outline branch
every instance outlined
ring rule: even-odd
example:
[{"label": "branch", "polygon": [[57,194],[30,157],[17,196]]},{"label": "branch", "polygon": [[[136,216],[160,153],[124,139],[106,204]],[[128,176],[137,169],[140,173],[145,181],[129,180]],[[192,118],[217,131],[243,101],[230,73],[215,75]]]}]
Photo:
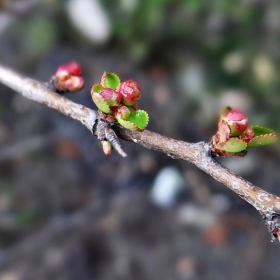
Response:
[{"label": "branch", "polygon": [[90,130],[91,130],[97,120],[97,116],[96,112],[92,110],[74,102],[50,90],[42,83],[19,74],[0,64],[0,82],[12,89],[16,91],[25,97],[32,100],[45,105],[58,111],[71,118],[80,122]]},{"label": "branch", "polygon": [[[232,172],[218,163],[211,155],[211,144],[207,142],[189,143],[169,138],[147,130],[140,132],[127,130],[117,125],[108,125],[101,120],[95,111],[82,105],[76,103],[50,90],[42,83],[19,74],[0,64],[0,82],[30,99],[54,109],[73,119],[78,121],[87,128],[101,140],[104,135],[108,135],[109,128],[116,133],[119,138],[139,144],[147,148],[162,152],[173,158],[185,160],[195,165],[218,181],[225,185],[257,209],[265,220],[270,232],[274,238],[277,237],[280,241],[280,198],[261,189]],[[120,146],[120,142],[116,141],[115,148],[116,150],[121,149],[119,154],[125,155]],[[113,133],[113,139],[115,134]]]}]

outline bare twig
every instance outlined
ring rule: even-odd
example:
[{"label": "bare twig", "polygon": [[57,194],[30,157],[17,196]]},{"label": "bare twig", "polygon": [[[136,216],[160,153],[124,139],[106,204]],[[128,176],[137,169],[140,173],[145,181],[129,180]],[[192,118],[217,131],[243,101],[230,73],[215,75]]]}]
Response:
[{"label": "bare twig", "polygon": [[[140,132],[130,131],[118,126],[112,127],[120,138],[137,143],[148,148],[160,151],[174,158],[185,160],[193,164],[210,175],[219,182],[221,182],[257,209],[266,221],[266,224],[273,236],[279,238],[280,234],[280,198],[276,196],[266,192],[227,169],[214,160],[211,154],[211,144],[207,142],[201,142],[193,144],[169,138],[147,130]],[[23,76],[1,65],[0,66],[0,82],[13,89],[28,98],[35,101],[57,110],[71,118],[77,120],[85,126],[92,132],[96,133],[92,127],[96,128],[100,120],[96,112],[72,101],[53,92],[47,88],[41,83],[35,80]],[[104,131],[104,135],[108,135],[108,131]],[[105,124],[106,129],[109,129]]]}]

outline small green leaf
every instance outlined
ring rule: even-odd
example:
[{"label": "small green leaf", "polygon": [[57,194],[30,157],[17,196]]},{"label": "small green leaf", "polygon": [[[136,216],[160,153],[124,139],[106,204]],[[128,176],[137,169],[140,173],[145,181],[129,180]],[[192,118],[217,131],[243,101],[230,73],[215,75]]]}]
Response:
[{"label": "small green leaf", "polygon": [[124,127],[128,129],[133,130],[143,131],[146,127],[148,123],[149,119],[147,112],[143,110],[135,110],[137,111],[133,111],[126,120],[118,119],[117,119],[120,124]]},{"label": "small green leaf", "polygon": [[277,141],[278,138],[276,134],[272,133],[271,134],[267,134],[258,136],[253,138],[252,140],[248,142],[248,148],[271,144]]},{"label": "small green leaf", "polygon": [[110,88],[116,90],[120,83],[120,79],[119,78],[115,73],[109,72],[104,72],[101,79],[101,85],[106,88]]},{"label": "small green leaf", "polygon": [[146,127],[148,123],[149,119],[147,112],[143,110],[137,110],[132,112],[131,112],[129,116],[126,120],[131,122],[135,124],[139,129],[144,130]]},{"label": "small green leaf", "polygon": [[137,131],[141,131],[135,124],[129,121],[118,118],[117,117],[117,121],[118,121],[120,125],[129,130]]},{"label": "small green leaf", "polygon": [[272,129],[256,125],[252,126],[253,131],[254,129],[255,137],[263,135],[271,134],[275,134],[275,133]]},{"label": "small green leaf", "polygon": [[94,92],[92,89],[91,93],[92,99],[95,104],[98,108],[98,109],[104,113],[108,114],[111,113],[110,107],[108,105],[106,101],[98,92]]},{"label": "small green leaf", "polygon": [[230,153],[240,153],[242,151],[246,150],[247,146],[246,142],[243,141],[243,140],[233,137],[235,138],[229,138],[226,142],[221,149],[222,150],[223,150]]},{"label": "small green leaf", "polygon": [[93,85],[92,90],[94,92],[95,92],[99,93],[102,88],[102,85],[99,83],[97,83]]}]

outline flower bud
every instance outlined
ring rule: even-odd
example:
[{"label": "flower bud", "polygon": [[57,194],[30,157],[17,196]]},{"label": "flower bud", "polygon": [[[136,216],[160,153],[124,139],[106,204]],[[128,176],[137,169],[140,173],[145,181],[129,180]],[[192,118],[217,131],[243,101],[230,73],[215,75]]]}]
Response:
[{"label": "flower bud", "polygon": [[77,76],[73,76],[71,77],[64,82],[66,90],[69,91],[74,92],[79,91],[83,88],[84,84],[84,81],[82,77]]},{"label": "flower bud", "polygon": [[78,91],[82,89],[84,85],[84,81],[82,77],[80,76],[81,72],[81,68],[77,63],[73,62],[66,64],[59,67],[56,72],[55,76],[52,77],[51,82],[56,91],[60,93],[63,93],[71,91],[73,92]]},{"label": "flower bud", "polygon": [[119,119],[123,119],[124,120],[128,118],[130,114],[130,110],[124,105],[119,105],[121,106],[111,107],[112,112],[115,117],[115,118]]},{"label": "flower bud", "polygon": [[247,143],[253,139],[255,135],[255,133],[253,129],[249,126],[248,126],[241,136],[242,140]]},{"label": "flower bud", "polygon": [[248,121],[247,117],[242,111],[235,109],[231,109],[230,111],[225,114],[222,118],[222,121],[225,121],[228,126],[229,126],[230,130],[230,137],[234,136],[238,136],[240,135],[247,129],[248,125]]},{"label": "flower bud", "polygon": [[75,76],[80,76],[82,71],[81,72],[81,67],[75,62],[70,62],[70,63],[63,65],[58,68],[56,72],[56,76],[60,76],[62,77],[66,75]]},{"label": "flower bud", "polygon": [[100,94],[104,99],[107,102],[108,106],[116,106],[120,104],[121,100],[122,97],[120,93],[110,88],[103,88],[100,90]]},{"label": "flower bud", "polygon": [[105,155],[110,155],[112,150],[112,146],[110,142],[106,140],[102,140],[104,141],[101,141],[103,151]]},{"label": "flower bud", "polygon": [[122,97],[122,103],[126,105],[131,106],[135,105],[139,100],[141,96],[139,84],[133,80],[126,80],[120,84],[117,90],[121,93]]}]

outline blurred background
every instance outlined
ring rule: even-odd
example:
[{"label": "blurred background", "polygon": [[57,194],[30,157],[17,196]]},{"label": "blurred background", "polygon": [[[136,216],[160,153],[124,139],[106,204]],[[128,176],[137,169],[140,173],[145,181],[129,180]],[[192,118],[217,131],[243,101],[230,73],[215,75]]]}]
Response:
[{"label": "blurred background", "polygon": [[[277,242],[271,243],[269,234],[259,213],[235,194],[190,164],[131,143],[121,142],[128,158],[122,158],[115,153],[108,157],[103,154],[100,144],[85,127],[53,110],[24,98],[0,84],[0,280],[78,280],[98,279],[141,280],[172,279],[176,280],[279,279],[280,269],[279,265],[280,247]],[[86,84],[84,90],[66,97],[91,108],[96,108],[90,97],[91,86],[100,80],[103,71],[115,71],[123,80],[133,78],[141,85],[142,97],[138,107],[148,111],[150,118],[148,129],[170,137],[190,142],[207,141],[215,132],[220,109],[228,105],[248,112],[249,123],[271,127],[280,136],[279,110],[280,106],[280,2],[276,0],[207,0],[13,0],[0,0],[0,59],[3,64],[41,81],[48,81],[60,64],[75,61],[81,64]],[[271,193],[280,196],[279,143],[269,146],[251,150],[246,157],[218,159],[221,163],[253,183]]]}]

